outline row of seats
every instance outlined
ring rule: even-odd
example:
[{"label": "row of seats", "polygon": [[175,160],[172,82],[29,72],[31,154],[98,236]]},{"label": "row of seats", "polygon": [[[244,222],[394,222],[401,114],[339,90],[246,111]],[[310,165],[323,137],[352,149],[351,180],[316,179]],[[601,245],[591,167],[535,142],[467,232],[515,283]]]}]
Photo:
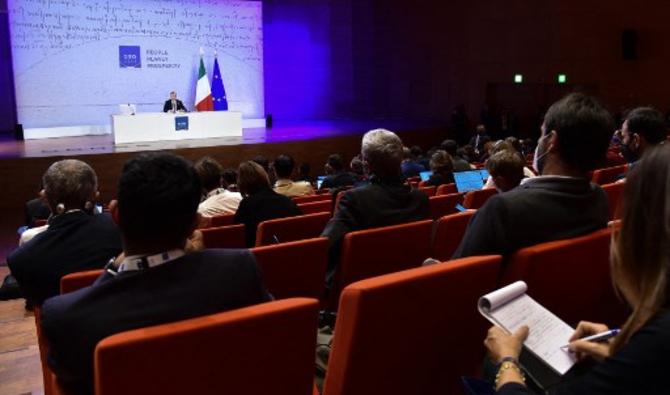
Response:
[{"label": "row of seats", "polygon": [[[609,249],[612,227],[575,239],[546,243],[520,250],[505,262],[498,256],[469,258],[396,272],[355,282],[345,287],[340,298],[337,324],[324,387],[324,395],[377,393],[392,394],[443,394],[460,393],[459,376],[477,374],[484,354],[482,343],[488,323],[476,312],[477,297],[519,279],[527,282],[530,296],[573,326],[582,318],[609,323],[621,323],[627,313],[614,294],[609,275]],[[312,384],[316,319],[319,306],[316,299],[291,298],[205,317],[117,334],[99,342],[95,355],[95,381],[97,394],[182,393],[212,392],[258,394],[271,392],[277,394],[312,394]],[[79,273],[63,277],[62,292],[86,285]],[[580,289],[580,303],[574,303],[571,289]],[[52,391],[47,393],[59,393],[50,374]],[[301,277],[294,272],[288,278]],[[127,377],[142,377],[136,381]]]}]

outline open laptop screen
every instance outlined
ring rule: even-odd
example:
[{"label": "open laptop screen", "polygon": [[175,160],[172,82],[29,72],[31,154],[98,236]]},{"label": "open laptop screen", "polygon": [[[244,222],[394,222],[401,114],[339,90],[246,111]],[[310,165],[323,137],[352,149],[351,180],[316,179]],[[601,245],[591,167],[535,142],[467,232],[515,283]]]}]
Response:
[{"label": "open laptop screen", "polygon": [[[479,170],[472,170],[470,171],[456,172],[453,174],[456,185],[458,192],[467,192],[482,189],[486,180],[483,176],[485,175]],[[486,175],[488,178],[488,173]]]}]

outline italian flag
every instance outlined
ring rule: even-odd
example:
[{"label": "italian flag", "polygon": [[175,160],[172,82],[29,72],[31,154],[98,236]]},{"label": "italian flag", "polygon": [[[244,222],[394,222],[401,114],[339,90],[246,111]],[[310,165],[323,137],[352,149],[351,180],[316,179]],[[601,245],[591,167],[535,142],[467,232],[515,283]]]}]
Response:
[{"label": "italian flag", "polygon": [[199,71],[199,77],[197,82],[196,93],[196,111],[213,111],[213,101],[210,84],[207,75],[204,64],[202,51],[201,53]]}]

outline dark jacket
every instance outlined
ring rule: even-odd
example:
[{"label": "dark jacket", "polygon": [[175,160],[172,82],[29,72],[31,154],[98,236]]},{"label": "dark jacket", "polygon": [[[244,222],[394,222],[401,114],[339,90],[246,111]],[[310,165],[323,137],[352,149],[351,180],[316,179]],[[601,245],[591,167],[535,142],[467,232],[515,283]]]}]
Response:
[{"label": "dark jacket", "polygon": [[70,273],[87,270],[101,268],[112,258],[118,255],[122,249],[120,233],[109,214],[92,215],[78,211],[50,218],[48,229],[21,246],[9,255],[7,262],[25,297],[33,304],[39,305],[47,298],[59,294],[61,277]]},{"label": "dark jacket", "polygon": [[441,174],[433,173],[424,185],[425,187],[432,186],[441,186],[439,185],[454,183],[454,180],[453,173],[449,173],[446,177]]},{"label": "dark jacket", "polygon": [[462,241],[453,258],[493,254],[509,254],[521,248],[545,242],[576,237],[586,234],[607,226],[608,220],[608,202],[605,193],[599,186],[590,183],[587,179],[554,177],[540,177],[529,180],[511,191],[491,197],[471,220]]},{"label": "dark jacket", "polygon": [[122,272],[114,276],[106,272],[93,285],[74,292],[51,298],[44,302],[42,309],[42,328],[49,345],[48,362],[60,381],[76,393],[92,393],[93,363],[94,350],[99,341],[114,334],[134,329],[207,315],[268,301],[270,297],[265,289],[253,255],[247,250],[205,250],[182,257],[147,270]]},{"label": "dark jacket", "polygon": [[329,272],[333,271],[339,259],[340,245],[347,232],[411,222],[429,218],[429,205],[427,195],[404,184],[400,177],[383,180],[374,176],[370,180],[370,184],[348,191],[342,196],[336,213],[326,226],[321,236],[329,237],[330,250],[329,257]]},{"label": "dark jacket", "polygon": [[36,220],[43,220],[48,219],[51,214],[50,208],[41,198],[36,198],[31,200],[26,203],[25,212],[25,220],[24,224],[30,227],[34,226]]},{"label": "dark jacket", "polygon": [[234,218],[235,224],[245,224],[246,244],[249,247],[254,247],[256,240],[256,232],[258,224],[267,220],[293,216],[301,215],[302,213],[295,203],[288,197],[279,194],[268,188],[253,195],[244,197],[239,206]]},{"label": "dark jacket", "polygon": [[[640,328],[620,350],[600,363],[594,363],[590,366],[579,366],[586,364],[580,363],[574,366],[562,379],[560,383],[547,392],[552,395],[629,395],[638,394],[653,395],[668,394],[667,376],[670,365],[667,357],[670,350],[670,312],[664,311]],[[520,384],[510,383],[500,388],[498,395],[525,395],[534,393]],[[574,297],[579,297],[577,289]]]},{"label": "dark jacket", "polygon": [[[186,107],[184,105],[182,101],[177,99],[176,102],[176,111],[188,111]],[[170,99],[164,103],[164,105],[163,112],[167,112],[172,111],[172,104]]]},{"label": "dark jacket", "polygon": [[328,176],[324,179],[321,185],[320,189],[331,189],[340,188],[348,186],[353,186],[356,181],[356,177],[351,173],[342,171]]}]

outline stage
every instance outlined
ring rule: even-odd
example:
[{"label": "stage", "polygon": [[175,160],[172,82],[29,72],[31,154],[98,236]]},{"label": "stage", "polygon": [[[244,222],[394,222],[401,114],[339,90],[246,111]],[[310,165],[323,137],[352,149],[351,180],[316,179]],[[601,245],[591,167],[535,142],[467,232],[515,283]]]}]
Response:
[{"label": "stage", "polygon": [[124,163],[138,152],[168,150],[193,161],[205,156],[215,157],[224,167],[235,167],[242,161],[261,155],[271,159],[282,153],[291,154],[298,163],[310,163],[312,176],[323,174],[323,166],[328,155],[339,152],[347,161],[360,152],[360,138],[366,131],[376,128],[384,128],[397,132],[407,146],[418,145],[425,149],[438,144],[448,136],[445,123],[429,122],[374,120],[359,121],[323,120],[322,121],[280,122],[269,128],[244,129],[242,137],[114,145],[113,135],[74,137],[22,141],[10,140],[0,140],[0,188],[3,197],[0,201],[0,262],[4,261],[5,254],[16,246],[16,228],[22,224],[25,202],[37,196],[41,177],[50,164],[59,159],[75,157],[87,162],[95,169],[99,180],[100,202],[107,202],[115,196],[118,177]]}]

